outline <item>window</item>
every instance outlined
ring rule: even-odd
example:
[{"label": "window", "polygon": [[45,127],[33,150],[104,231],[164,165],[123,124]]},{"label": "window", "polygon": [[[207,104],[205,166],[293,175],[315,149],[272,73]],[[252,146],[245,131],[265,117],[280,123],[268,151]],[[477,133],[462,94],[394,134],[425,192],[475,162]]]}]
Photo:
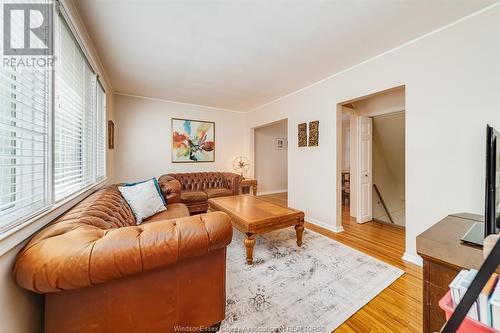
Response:
[{"label": "window", "polygon": [[[106,95],[86,57],[65,19],[62,15],[55,17],[55,52],[56,58],[54,72],[49,68],[0,66],[0,234],[12,228],[52,205],[95,184],[105,178]],[[13,35],[22,33],[22,27],[13,27]]]},{"label": "window", "polygon": [[49,82],[48,71],[31,69],[0,67],[0,179],[0,215],[2,222],[0,230],[4,229],[5,223],[10,224],[43,208],[48,204],[47,200],[48,194],[47,188],[48,146],[48,94]]},{"label": "window", "polygon": [[87,62],[83,53],[64,20],[60,20],[57,31],[56,48],[56,55],[57,59],[55,75],[55,120],[54,125],[55,129],[54,154],[54,193],[56,201],[64,198],[78,190],[92,184],[95,178],[95,158],[94,153],[96,124],[96,76]]}]

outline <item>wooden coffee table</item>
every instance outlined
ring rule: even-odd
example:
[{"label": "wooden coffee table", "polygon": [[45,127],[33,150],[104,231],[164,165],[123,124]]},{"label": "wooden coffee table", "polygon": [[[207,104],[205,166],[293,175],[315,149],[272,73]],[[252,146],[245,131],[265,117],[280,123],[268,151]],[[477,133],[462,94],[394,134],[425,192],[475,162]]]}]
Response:
[{"label": "wooden coffee table", "polygon": [[247,264],[253,264],[253,249],[256,241],[255,236],[277,230],[292,226],[295,227],[298,247],[302,245],[302,238],[304,227],[304,213],[295,209],[287,208],[273,204],[252,195],[240,195],[236,196],[232,196],[208,199],[210,209],[225,212],[230,216],[234,227],[245,235],[244,244],[246,248],[246,260]]}]

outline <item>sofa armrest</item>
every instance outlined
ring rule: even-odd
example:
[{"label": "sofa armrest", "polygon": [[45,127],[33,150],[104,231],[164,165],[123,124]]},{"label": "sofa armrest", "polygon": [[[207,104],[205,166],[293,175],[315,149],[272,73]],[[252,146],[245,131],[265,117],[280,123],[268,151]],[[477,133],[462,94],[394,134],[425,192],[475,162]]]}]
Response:
[{"label": "sofa armrest", "polygon": [[234,196],[235,195],[239,194],[239,185],[242,179],[241,175],[235,173],[229,172],[224,172],[222,174],[226,182],[227,186],[228,189],[232,190]]},{"label": "sofa armrest", "polygon": [[158,180],[162,194],[167,202],[167,204],[172,203],[180,203],[180,196],[182,188],[181,184],[178,180],[171,176],[167,175],[161,175]]},{"label": "sofa armrest", "polygon": [[226,247],[232,240],[232,227],[228,215],[220,211],[172,220],[164,220],[140,225],[103,230],[84,223],[61,234],[61,230],[46,230],[46,237],[33,244],[29,243],[18,255],[14,270],[15,281],[23,288],[39,293],[45,293],[84,288],[154,269],[174,265],[178,262],[192,257],[201,256],[213,250]]}]

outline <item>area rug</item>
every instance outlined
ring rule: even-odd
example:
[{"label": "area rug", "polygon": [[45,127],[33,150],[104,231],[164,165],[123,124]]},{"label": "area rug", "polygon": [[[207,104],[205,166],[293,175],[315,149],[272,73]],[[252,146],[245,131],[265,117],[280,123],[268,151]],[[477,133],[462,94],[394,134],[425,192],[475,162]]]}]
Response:
[{"label": "area rug", "polygon": [[292,227],[257,237],[254,253],[254,264],[250,266],[245,264],[245,251],[242,234],[235,230],[232,242],[228,249],[227,296],[226,319],[222,322],[221,332],[331,332],[404,273],[403,271],[324,236],[308,230],[304,232],[304,244],[299,248],[295,242],[295,233]]}]

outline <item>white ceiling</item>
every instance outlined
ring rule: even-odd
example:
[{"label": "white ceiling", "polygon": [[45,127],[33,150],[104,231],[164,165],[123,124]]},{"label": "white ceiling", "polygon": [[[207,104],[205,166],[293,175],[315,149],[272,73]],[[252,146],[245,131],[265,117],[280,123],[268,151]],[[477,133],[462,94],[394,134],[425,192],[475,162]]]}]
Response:
[{"label": "white ceiling", "polygon": [[112,85],[116,92],[243,111],[247,111],[358,63],[447,24],[493,3],[498,0],[362,0],[228,1],[210,0],[204,1],[74,0],[89,33],[94,42]]}]

